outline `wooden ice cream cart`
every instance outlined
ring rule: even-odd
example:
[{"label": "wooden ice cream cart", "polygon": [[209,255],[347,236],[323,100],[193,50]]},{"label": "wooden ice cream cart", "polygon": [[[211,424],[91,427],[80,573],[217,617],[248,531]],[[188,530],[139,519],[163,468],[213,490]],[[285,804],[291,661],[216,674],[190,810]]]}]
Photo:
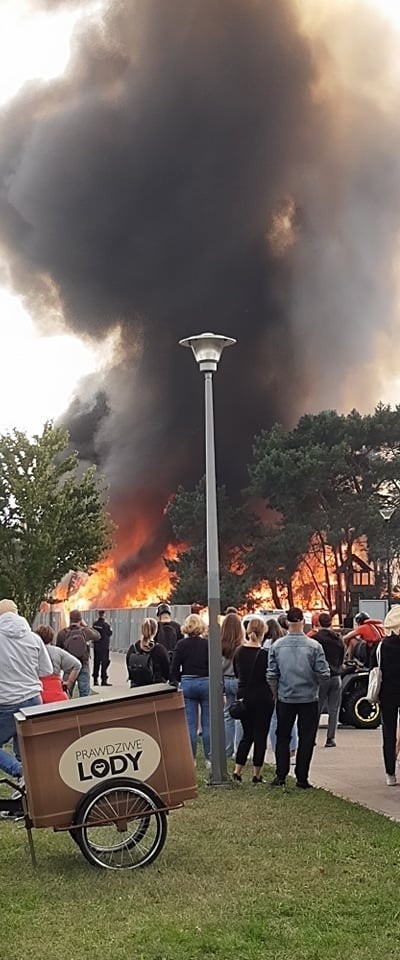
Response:
[{"label": "wooden ice cream cart", "polygon": [[48,827],[69,832],[90,864],[109,869],[131,869],[151,863],[163,849],[167,832],[167,813],[196,796],[195,772],[185,716],[182,694],[168,684],[154,684],[131,690],[125,694],[104,699],[93,696],[29,708],[16,713],[17,729],[26,786],[19,800],[0,800],[0,809],[12,810],[22,803],[33,862],[34,854],[31,829]]}]

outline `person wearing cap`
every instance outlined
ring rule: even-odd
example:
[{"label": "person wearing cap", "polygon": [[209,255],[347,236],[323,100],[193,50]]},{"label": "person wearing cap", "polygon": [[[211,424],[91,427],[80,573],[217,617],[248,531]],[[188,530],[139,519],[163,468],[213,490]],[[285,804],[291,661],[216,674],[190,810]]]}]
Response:
[{"label": "person wearing cap", "polygon": [[105,610],[99,610],[98,619],[93,622],[93,628],[99,635],[97,639],[93,641],[93,682],[96,687],[98,685],[99,675],[101,669],[101,686],[111,686],[108,680],[108,669],[110,662],[110,640],[113,632],[111,627],[105,619]]},{"label": "person wearing cap", "polygon": [[161,603],[157,609],[158,630],[155,638],[155,642],[161,644],[166,650],[171,661],[177,644],[183,636],[180,624],[178,622],[171,619],[171,607],[166,603]]},{"label": "person wearing cap", "polygon": [[393,786],[397,785],[396,768],[396,740],[398,720],[400,705],[400,604],[395,604],[389,611],[384,621],[385,638],[379,644],[375,645],[371,659],[371,667],[378,666],[378,656],[382,677],[381,687],[379,696],[382,718],[383,754],[387,786]]},{"label": "person wearing cap", "polygon": [[[0,601],[0,769],[7,775],[18,779],[21,786],[23,772],[18,743],[14,714],[21,709],[41,704],[42,685],[40,678],[52,675],[53,665],[43,642],[39,636],[32,631],[26,619],[18,614],[17,606],[12,600],[4,599]],[[2,748],[12,739],[14,754],[7,752]]]},{"label": "person wearing cap", "polygon": [[303,790],[309,788],[308,774],[313,752],[318,724],[319,708],[319,686],[321,682],[330,678],[330,670],[321,645],[315,639],[307,637],[304,632],[304,615],[299,607],[291,607],[287,613],[288,627],[287,635],[279,639],[270,647],[267,674],[267,678],[276,699],[277,718],[276,775],[272,782],[273,786],[284,787],[290,767],[290,738],[294,722],[297,717],[298,729],[298,744],[295,767],[296,785]]}]

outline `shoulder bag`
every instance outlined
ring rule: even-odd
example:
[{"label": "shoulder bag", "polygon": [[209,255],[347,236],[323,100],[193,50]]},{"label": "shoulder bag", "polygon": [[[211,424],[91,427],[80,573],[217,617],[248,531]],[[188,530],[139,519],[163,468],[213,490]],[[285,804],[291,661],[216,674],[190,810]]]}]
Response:
[{"label": "shoulder bag", "polygon": [[382,681],[381,658],[381,654],[382,640],[377,647],[377,665],[371,669],[369,676],[367,696],[367,700],[372,704],[378,703]]},{"label": "shoulder bag", "polygon": [[247,691],[251,684],[253,677],[257,661],[262,648],[260,648],[255,658],[249,678],[246,685],[243,697],[234,701],[233,702],[228,709],[231,717],[236,720],[243,720],[247,714],[247,707],[245,699]]}]

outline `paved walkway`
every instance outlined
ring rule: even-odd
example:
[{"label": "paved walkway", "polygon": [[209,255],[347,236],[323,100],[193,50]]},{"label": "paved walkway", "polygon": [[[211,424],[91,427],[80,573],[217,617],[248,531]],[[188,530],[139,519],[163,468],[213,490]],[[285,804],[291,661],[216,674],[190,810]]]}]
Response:
[{"label": "paved walkway", "polygon": [[[382,755],[381,738],[381,730],[365,731],[339,727],[336,738],[337,748],[325,749],[326,730],[323,717],[313,758],[310,778],[313,784],[342,797],[361,804],[400,822],[400,766],[399,770],[399,787],[386,787]],[[110,680],[114,686],[107,688],[99,688],[100,695],[114,694],[120,690],[126,693],[129,688],[126,679],[125,656],[120,654],[113,653],[110,669]],[[274,758],[269,752],[266,759],[272,763]]]}]

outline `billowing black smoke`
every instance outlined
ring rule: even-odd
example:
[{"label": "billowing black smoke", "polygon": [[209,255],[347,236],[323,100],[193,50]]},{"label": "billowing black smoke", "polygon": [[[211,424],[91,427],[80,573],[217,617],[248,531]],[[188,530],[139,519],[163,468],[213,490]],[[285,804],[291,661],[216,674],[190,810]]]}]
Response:
[{"label": "billowing black smoke", "polygon": [[[191,483],[202,474],[201,379],[190,356],[176,346],[180,337],[210,329],[237,337],[238,345],[224,355],[216,387],[219,476],[233,491],[241,484],[254,433],[277,418],[289,424],[318,398],[321,406],[338,402],[340,383],[353,359],[354,333],[363,334],[359,357],[367,356],[367,334],[374,333],[389,302],[387,259],[398,224],[399,201],[393,208],[393,163],[385,179],[377,173],[385,148],[398,153],[397,136],[377,107],[355,96],[341,129],[351,131],[353,140],[342,142],[335,121],[335,104],[317,93],[324,57],[300,31],[293,4],[288,0],[116,0],[110,3],[103,23],[77,35],[69,73],[62,80],[24,91],[4,115],[0,129],[1,236],[13,283],[41,323],[56,324],[59,304],[68,327],[101,343],[118,326],[121,332],[117,359],[104,375],[93,376],[83,383],[65,419],[83,457],[100,463],[115,493],[147,487],[161,504],[178,483]],[[297,214],[280,246],[271,229],[274,213],[293,197]],[[38,7],[52,9],[57,3],[38,0]]]}]

